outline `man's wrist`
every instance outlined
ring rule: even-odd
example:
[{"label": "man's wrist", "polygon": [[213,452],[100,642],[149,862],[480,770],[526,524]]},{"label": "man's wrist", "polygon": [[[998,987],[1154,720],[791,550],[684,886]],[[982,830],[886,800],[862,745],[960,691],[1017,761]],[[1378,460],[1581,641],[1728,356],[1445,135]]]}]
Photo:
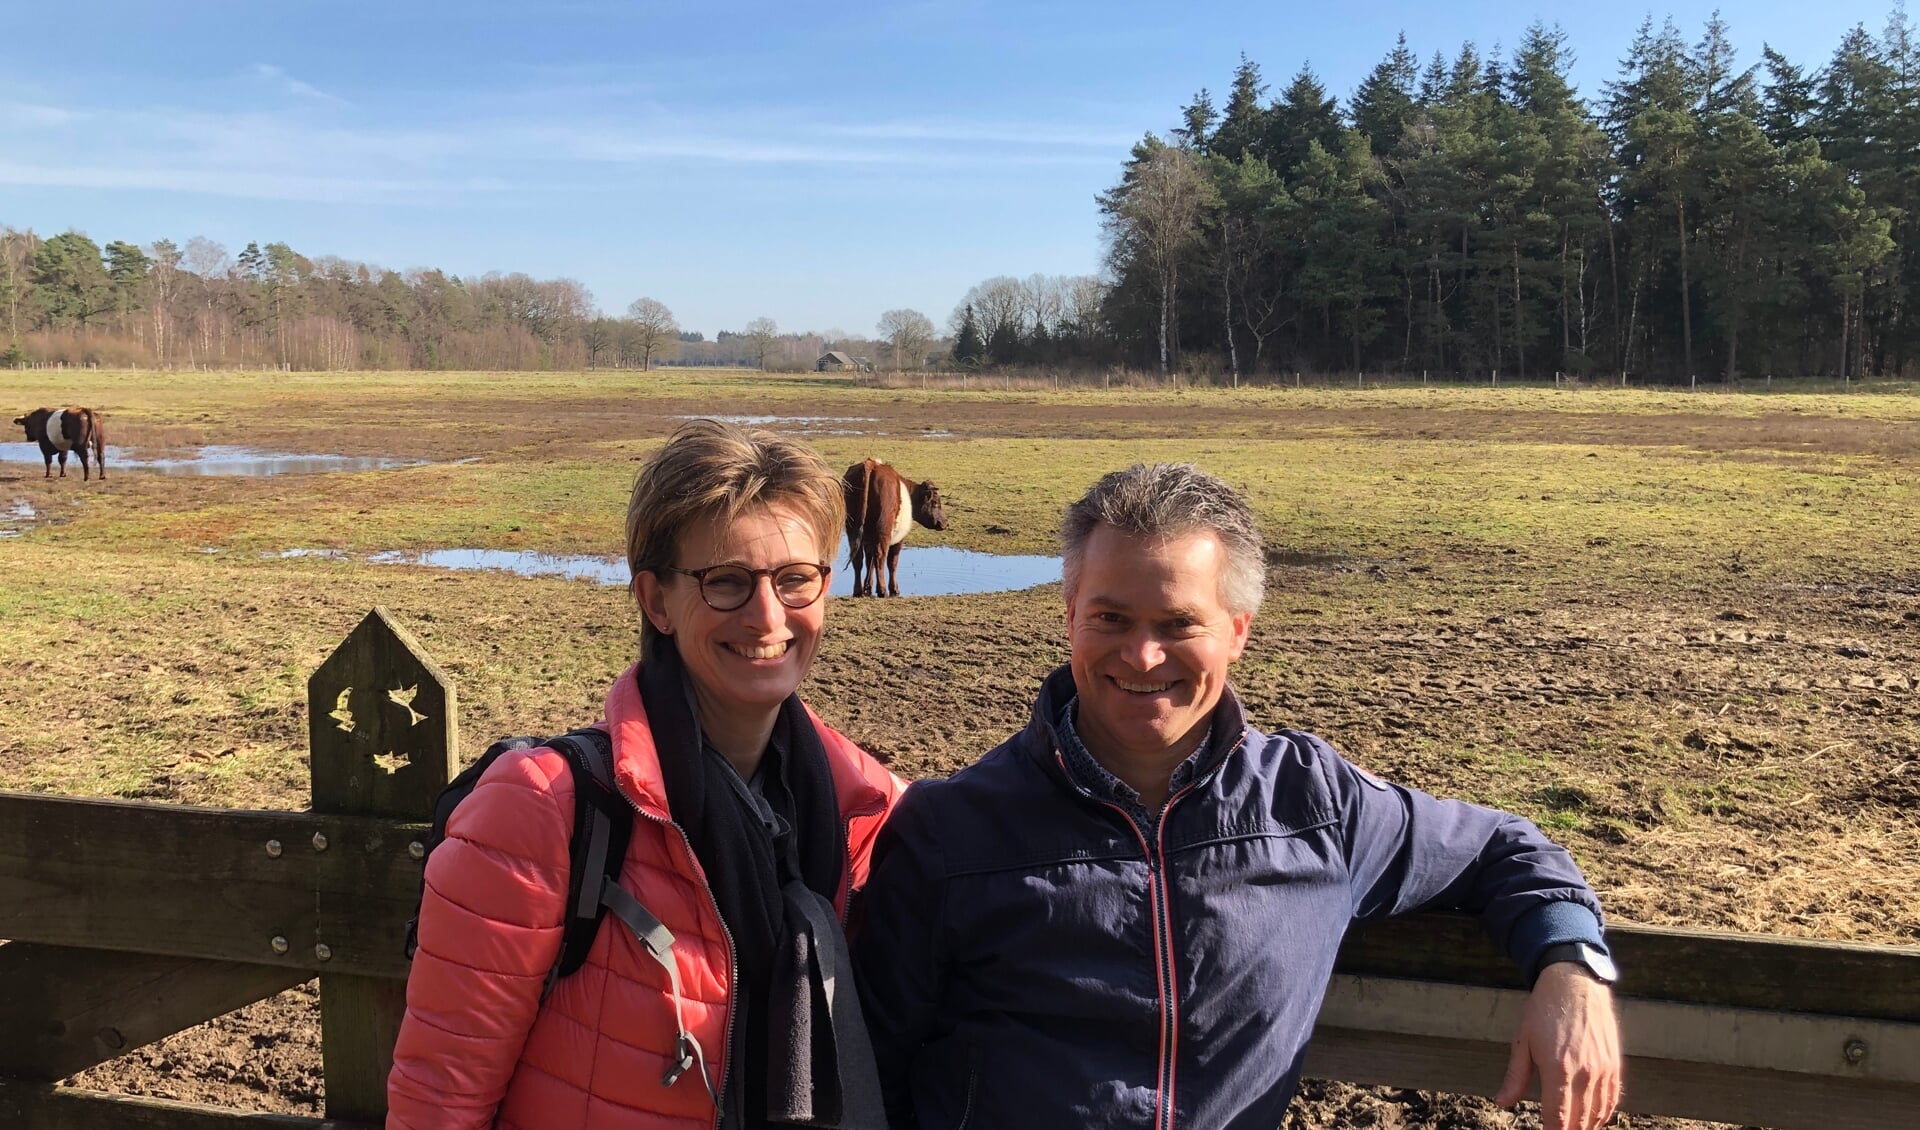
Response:
[{"label": "man's wrist", "polygon": [[1586,941],[1573,941],[1549,946],[1540,954],[1534,973],[1534,982],[1551,967],[1567,965],[1604,985],[1613,985],[1618,979],[1618,971],[1608,952],[1602,947]]}]

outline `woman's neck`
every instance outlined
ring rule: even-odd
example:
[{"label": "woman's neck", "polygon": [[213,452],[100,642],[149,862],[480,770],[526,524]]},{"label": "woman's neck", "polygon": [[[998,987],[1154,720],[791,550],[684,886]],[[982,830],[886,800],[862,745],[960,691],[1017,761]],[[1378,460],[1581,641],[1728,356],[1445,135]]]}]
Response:
[{"label": "woman's neck", "polygon": [[737,709],[722,708],[710,700],[697,683],[694,688],[701,730],[707,740],[734,768],[743,780],[749,780],[757,770],[769,742],[779,711],[777,706],[760,713],[743,713]]}]

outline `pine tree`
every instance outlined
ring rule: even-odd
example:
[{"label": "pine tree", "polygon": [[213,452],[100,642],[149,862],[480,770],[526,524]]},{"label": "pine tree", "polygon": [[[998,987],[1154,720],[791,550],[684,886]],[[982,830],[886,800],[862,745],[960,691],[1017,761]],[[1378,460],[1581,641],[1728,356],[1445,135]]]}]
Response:
[{"label": "pine tree", "polygon": [[1401,33],[1394,48],[1361,83],[1353,97],[1350,115],[1354,126],[1368,137],[1372,153],[1378,155],[1387,153],[1397,146],[1415,108],[1415,87],[1417,79],[1417,60],[1407,45],[1405,34]]},{"label": "pine tree", "polygon": [[96,318],[112,309],[113,287],[104,265],[99,247],[90,238],[76,231],[69,231],[45,240],[35,252],[32,263],[32,282],[48,323],[56,327],[69,320],[84,332]]},{"label": "pine tree", "polygon": [[966,367],[974,367],[981,363],[985,355],[985,348],[973,307],[970,303],[965,308],[961,324],[957,332],[951,358],[956,364]]},{"label": "pine tree", "polygon": [[1303,65],[1269,113],[1266,148],[1263,155],[1274,170],[1290,181],[1298,165],[1307,158],[1310,146],[1316,143],[1330,152],[1338,149],[1343,130],[1334,98],[1330,97],[1310,67]]},{"label": "pine tree", "polygon": [[1812,119],[1816,104],[1814,96],[1815,82],[1802,69],[1768,46],[1763,49],[1763,58],[1769,80],[1762,90],[1762,125],[1770,140],[1777,146],[1784,147],[1812,136]]},{"label": "pine tree", "polygon": [[1211,152],[1231,160],[1237,160],[1246,156],[1263,157],[1269,125],[1269,112],[1261,105],[1267,91],[1259,67],[1243,54],[1236,70],[1222,121],[1213,141]]}]

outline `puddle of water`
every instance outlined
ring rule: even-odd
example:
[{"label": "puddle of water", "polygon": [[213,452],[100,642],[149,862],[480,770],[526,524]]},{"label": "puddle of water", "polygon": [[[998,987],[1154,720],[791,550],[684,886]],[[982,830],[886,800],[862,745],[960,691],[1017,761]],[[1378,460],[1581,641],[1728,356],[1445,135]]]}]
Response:
[{"label": "puddle of water", "polygon": [[611,585],[627,585],[630,576],[625,559],[610,557],[558,555],[541,552],[480,549],[443,549],[427,551],[387,551],[373,554],[366,559],[371,563],[419,565],[457,570],[503,570],[526,576],[554,576]]},{"label": "puddle of water", "polygon": [[[1061,581],[1063,565],[1058,557],[1038,555],[996,555],[943,547],[916,547],[909,545],[901,552],[899,582],[902,593],[911,596],[946,595],[1016,591]],[[832,580],[832,592],[838,596],[852,593],[852,564],[843,560],[836,568]]]},{"label": "puddle of water", "polygon": [[[901,555],[900,585],[904,593],[914,596],[945,595],[1015,591],[1061,580],[1060,558],[1040,555],[996,555],[943,547],[909,547]],[[625,587],[631,577],[624,558],[583,555],[559,555],[527,550],[444,549],[425,551],[384,551],[365,558],[372,564],[401,564],[461,570],[504,570],[524,576],[551,576]],[[835,566],[830,592],[845,597],[852,591],[852,569],[844,560]],[[335,550],[293,549],[265,556],[341,559],[347,555]]]},{"label": "puddle of water", "polygon": [[1352,556],[1327,552],[1270,547],[1265,550],[1265,563],[1268,568],[1294,568],[1315,569],[1334,572],[1355,572],[1365,567],[1370,562]]},{"label": "puddle of water", "polygon": [[[261,477],[274,475],[376,470],[419,465],[425,461],[378,456],[356,456],[267,452],[242,446],[210,445],[197,448],[192,456],[139,459],[127,455],[126,450],[109,444],[105,450],[109,471],[136,468],[167,475],[206,476],[212,475]],[[44,464],[37,445],[0,443],[0,462]],[[77,458],[69,456],[69,472],[77,468]]]},{"label": "puddle of water", "polygon": [[[328,560],[347,560],[351,557],[345,550],[310,548],[294,548],[281,551],[276,554],[266,554],[262,556],[272,556],[284,559],[297,558],[306,558]],[[210,548],[209,553],[219,552]]]},{"label": "puddle of water", "polygon": [[814,435],[868,435],[865,429],[844,426],[878,422],[878,418],[868,417],[796,416],[761,415],[713,415],[709,416],[680,416],[679,419],[707,418],[746,427],[783,428]]},{"label": "puddle of water", "polygon": [[17,537],[23,532],[21,524],[33,522],[38,516],[36,509],[26,500],[14,500],[0,516],[0,538]]}]

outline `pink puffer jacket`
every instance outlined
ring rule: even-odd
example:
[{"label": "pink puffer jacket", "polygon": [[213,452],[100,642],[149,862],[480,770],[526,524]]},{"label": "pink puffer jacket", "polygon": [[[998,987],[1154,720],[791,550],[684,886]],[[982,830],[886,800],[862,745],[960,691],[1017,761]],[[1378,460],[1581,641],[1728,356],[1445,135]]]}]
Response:
[{"label": "pink puffer jacket", "polygon": [[[543,1005],[541,987],[559,952],[574,804],[572,776],[561,754],[545,748],[500,756],[449,820],[448,837],[430,856],[407,1000],[388,1085],[388,1130],[501,1127],[529,1130],[704,1129],[716,1125],[716,1110],[695,1069],[664,1087],[677,1032],[667,975],[616,918],[606,917],[582,969],[559,982]],[[686,1028],[703,1046],[716,1086],[725,1067],[732,962],[729,943],[701,868],[682,833],[671,821],[656,751],[638,691],[636,666],[623,674],[606,696],[606,725],[613,738],[616,783],[638,809],[620,882],[673,931]],[[874,838],[905,785],[852,743],[809,713],[824,743],[848,837],[852,867],[836,902],[844,915],[848,892],[865,882]]]}]

